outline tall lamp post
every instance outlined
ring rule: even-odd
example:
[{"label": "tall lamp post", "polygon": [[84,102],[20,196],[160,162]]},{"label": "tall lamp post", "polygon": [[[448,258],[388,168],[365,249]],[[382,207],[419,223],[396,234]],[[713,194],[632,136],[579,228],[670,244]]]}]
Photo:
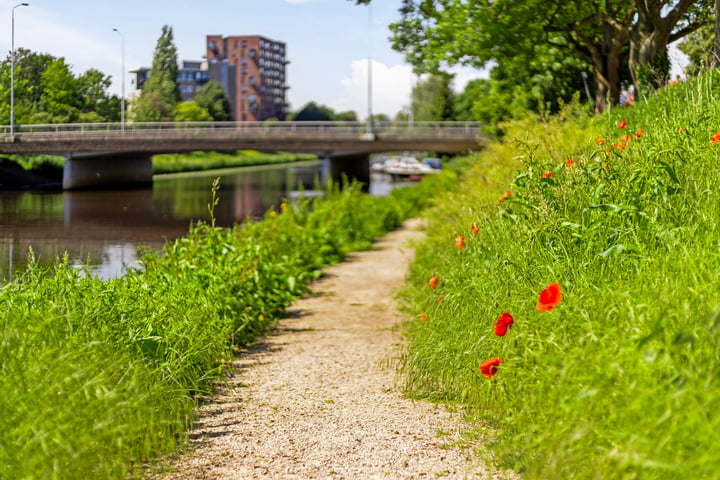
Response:
[{"label": "tall lamp post", "polygon": [[370,1],[367,5],[368,7],[368,108],[367,131],[367,135],[372,135],[373,131],[372,124],[372,43],[371,39],[372,35],[372,19]]},{"label": "tall lamp post", "polygon": [[14,41],[14,10],[21,6],[28,6],[28,3],[21,3],[16,5],[12,8],[11,19],[11,98],[10,121],[10,134],[11,138],[14,137],[14,60],[15,56]]},{"label": "tall lamp post", "polygon": [[125,74],[125,66],[124,59],[125,55],[124,50],[125,50],[124,43],[124,36],[117,28],[113,28],[113,31],[117,32],[120,36],[121,40],[122,57],[121,64],[122,71],[121,69],[121,131],[124,132],[125,126]]}]

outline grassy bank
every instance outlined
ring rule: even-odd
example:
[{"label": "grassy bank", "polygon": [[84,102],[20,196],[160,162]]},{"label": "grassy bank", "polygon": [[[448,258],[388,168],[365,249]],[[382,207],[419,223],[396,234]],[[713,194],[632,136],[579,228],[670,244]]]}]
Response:
[{"label": "grassy bank", "polygon": [[364,196],[356,185],[330,191],[325,199],[318,198],[282,205],[279,212],[270,211],[263,220],[226,229],[204,223],[194,224],[187,236],[166,245],[162,253],[147,252],[140,261],[144,268],[131,271],[119,279],[103,281],[76,270],[60,259],[49,271],[37,265],[30,266],[22,278],[0,289],[0,442],[0,478],[26,479],[123,478],[141,474],[146,461],[173,451],[185,441],[184,431],[193,420],[198,395],[210,392],[236,347],[251,341],[279,317],[294,298],[308,291],[307,283],[321,275],[322,266],[341,260],[351,250],[369,248],[376,237],[397,226],[433,198],[433,193],[455,183],[455,176],[445,172],[416,188],[398,189],[388,198]]},{"label": "grassy bank", "polygon": [[[491,441],[496,460],[532,478],[718,478],[720,474],[720,282],[720,162],[720,74],[716,72],[665,90],[633,108],[618,108],[593,120],[569,109],[561,116],[547,121],[525,121],[508,127],[506,140],[483,154],[457,191],[443,197],[429,215],[429,237],[411,269],[411,286],[405,295],[414,318],[407,323],[410,345],[403,365],[409,391],[418,396],[468,404],[476,416],[497,429]],[[553,283],[559,283],[562,297],[558,304],[539,294]],[[508,320],[505,311],[514,318],[505,335],[500,337]],[[427,282],[435,275],[440,281],[432,290]],[[480,363],[494,359],[489,365],[481,372]]]},{"label": "grassy bank", "polygon": [[171,173],[249,166],[288,163],[299,161],[317,160],[317,156],[312,154],[277,152],[262,152],[247,150],[239,150],[234,152],[192,152],[181,154],[164,154],[154,155],[152,159],[154,174]]}]

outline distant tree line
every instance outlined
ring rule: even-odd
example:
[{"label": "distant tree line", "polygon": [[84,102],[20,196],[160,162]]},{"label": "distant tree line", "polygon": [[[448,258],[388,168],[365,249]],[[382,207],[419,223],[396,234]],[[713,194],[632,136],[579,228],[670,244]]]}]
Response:
[{"label": "distant tree line", "polygon": [[[120,121],[120,97],[107,93],[112,78],[95,69],[90,69],[78,76],[74,75],[70,67],[62,57],[58,58],[46,53],[36,53],[26,49],[20,48],[16,50],[14,72],[15,81],[14,96],[14,115],[16,124],[59,123]],[[9,53],[7,58],[0,64],[0,124],[10,124],[11,90],[10,86],[11,72],[11,58]]]}]

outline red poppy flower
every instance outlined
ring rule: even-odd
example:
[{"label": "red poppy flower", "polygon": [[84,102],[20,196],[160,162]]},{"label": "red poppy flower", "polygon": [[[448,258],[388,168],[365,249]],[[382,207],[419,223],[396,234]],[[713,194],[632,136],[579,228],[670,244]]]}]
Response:
[{"label": "red poppy flower", "polygon": [[490,379],[497,373],[498,367],[503,361],[499,358],[491,358],[484,361],[480,364],[480,370],[483,375]]},{"label": "red poppy flower", "polygon": [[604,138],[600,137],[595,140],[596,144],[601,145],[599,144],[604,144],[606,140]]},{"label": "red poppy flower", "polygon": [[542,178],[547,179],[549,179],[553,177],[553,172],[551,171],[544,171],[542,175]]},{"label": "red poppy flower", "polygon": [[621,137],[621,140],[626,143],[627,141],[628,143],[631,139],[631,136],[629,135],[625,135]]},{"label": "red poppy flower", "polygon": [[435,289],[438,284],[440,281],[440,280],[438,276],[434,276],[430,279],[429,283],[429,287],[432,289]]},{"label": "red poppy flower", "polygon": [[464,247],[464,243],[465,237],[461,235],[461,236],[456,237],[455,242],[456,247],[460,250],[462,250]]},{"label": "red poppy flower", "polygon": [[500,337],[505,336],[509,327],[515,322],[511,314],[507,312],[503,312],[498,318],[495,325],[495,334]]},{"label": "red poppy flower", "polygon": [[471,231],[473,235],[477,235],[479,231],[479,227],[475,224],[473,224],[471,228]]},{"label": "red poppy flower", "polygon": [[558,283],[552,283],[540,293],[538,302],[536,307],[539,311],[544,312],[549,311],[556,307],[562,301],[562,292]]},{"label": "red poppy flower", "polygon": [[565,164],[567,168],[574,168],[576,165],[575,161],[573,159],[569,158],[567,160],[566,158]]},{"label": "red poppy flower", "polygon": [[443,300],[443,296],[441,295],[440,294],[437,298],[437,303],[440,304],[441,304]]},{"label": "red poppy flower", "polygon": [[714,145],[720,143],[720,130],[718,130],[711,138],[711,143]]},{"label": "red poppy flower", "polygon": [[617,125],[619,129],[624,129],[628,124],[629,123],[625,120],[621,120]]},{"label": "red poppy flower", "polygon": [[427,323],[428,319],[426,312],[422,311],[420,313],[421,320]]},{"label": "red poppy flower", "polygon": [[641,128],[639,128],[636,133],[635,136],[638,140],[639,139],[643,136],[644,132],[645,131]]},{"label": "red poppy flower", "polygon": [[509,192],[504,192],[499,198],[498,203],[503,203],[503,201],[511,197],[513,195]]},{"label": "red poppy flower", "polygon": [[678,133],[685,133],[686,129],[682,127],[681,126],[678,130]]}]

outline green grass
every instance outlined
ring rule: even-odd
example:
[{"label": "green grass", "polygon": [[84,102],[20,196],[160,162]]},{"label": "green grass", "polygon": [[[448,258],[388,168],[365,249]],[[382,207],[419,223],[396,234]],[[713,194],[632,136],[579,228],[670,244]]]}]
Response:
[{"label": "green grass", "polygon": [[456,176],[445,172],[414,188],[396,189],[390,197],[376,198],[362,194],[358,185],[331,186],[325,198],[306,199],[269,211],[263,219],[229,229],[214,227],[213,222],[193,224],[187,236],[166,244],[162,252],[147,251],[140,260],[144,268],[132,270],[119,279],[104,281],[69,266],[67,259],[59,259],[49,270],[32,261],[22,278],[0,288],[0,479],[129,478],[143,475],[146,467],[186,443],[185,432],[194,419],[198,395],[210,393],[238,346],[251,342],[277,320],[292,300],[308,291],[308,283],[320,276],[323,266],[342,260],[349,251],[370,248],[375,238],[394,228],[433,199],[432,193],[455,184]]},{"label": "green grass", "polygon": [[[496,427],[489,442],[499,463],[537,479],[560,478],[720,478],[720,274],[720,145],[711,144],[711,137],[720,127],[720,74],[714,71],[698,79],[665,90],[633,108],[618,108],[592,120],[570,108],[557,118],[508,124],[506,139],[479,156],[457,191],[444,195],[429,215],[429,236],[410,271],[410,285],[404,295],[412,318],[407,324],[409,343],[403,366],[407,389],[412,395],[467,404],[477,419]],[[552,282],[560,282],[564,296],[560,305],[547,313],[536,310],[539,293]],[[516,321],[504,338],[494,335],[494,323],[502,312],[510,312]],[[503,358],[497,374],[490,380],[479,373],[479,362],[494,357]],[[442,280],[435,290],[428,289],[428,280],[435,274]],[[454,238],[465,235],[465,249],[457,250]],[[507,190],[513,195],[499,204],[498,197]],[[622,135],[632,136],[622,150]],[[471,232],[472,223],[480,226],[477,236]],[[422,322],[419,311],[425,311],[429,321]],[[629,123],[623,130],[617,127],[622,119]]]},{"label": "green grass", "polygon": [[152,159],[154,174],[171,173],[206,170],[225,168],[305,161],[318,159],[316,155],[279,152],[262,152],[246,150],[241,150],[233,152],[192,152],[180,154],[164,154],[154,155]]}]

